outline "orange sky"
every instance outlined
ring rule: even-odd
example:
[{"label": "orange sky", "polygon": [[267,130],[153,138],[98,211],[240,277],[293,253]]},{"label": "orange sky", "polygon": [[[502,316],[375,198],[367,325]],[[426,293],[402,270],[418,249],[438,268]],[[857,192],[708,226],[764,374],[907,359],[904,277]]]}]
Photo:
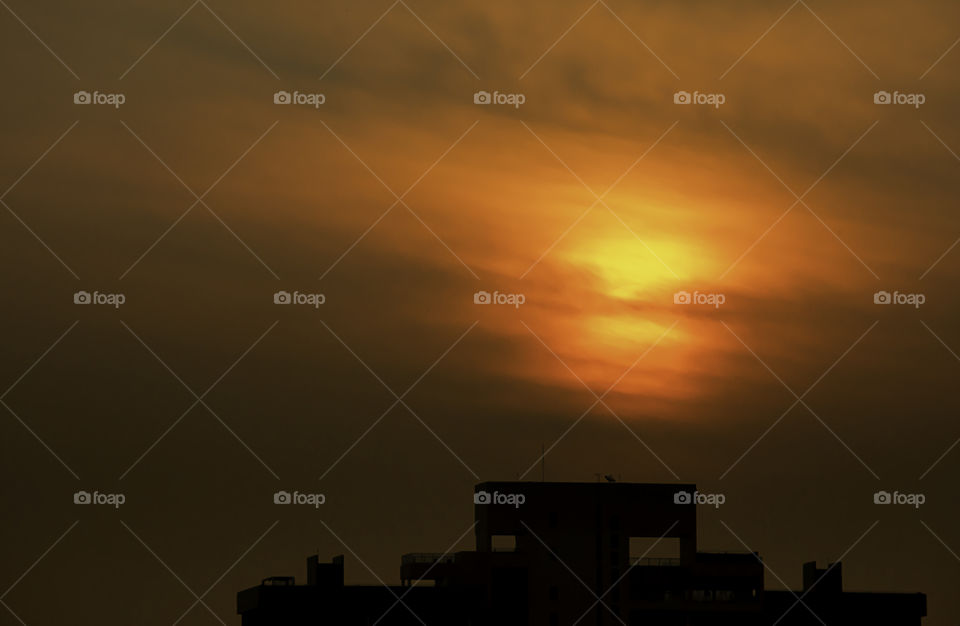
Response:
[{"label": "orange sky", "polygon": [[[545,445],[552,478],[582,480],[610,471],[631,480],[691,480],[725,489],[746,506],[731,514],[781,569],[795,575],[801,559],[838,555],[875,512],[852,505],[878,483],[950,490],[960,457],[952,453],[920,484],[919,476],[957,439],[958,312],[960,127],[957,123],[958,7],[950,2],[769,3],[563,2],[252,3],[97,2],[52,7],[19,2],[0,12],[3,148],[2,290],[7,329],[3,374],[11,383],[76,319],[76,330],[8,396],[9,405],[80,475],[148,491],[171,507],[179,496],[166,479],[198,475],[202,489],[223,489],[234,502],[275,484],[271,474],[311,484],[349,450],[323,484],[343,505],[330,520],[353,529],[376,570],[393,577],[394,554],[458,528],[457,497],[476,479],[513,479],[529,470]],[[896,519],[852,572],[854,586],[931,588],[931,626],[960,610],[945,588],[957,564],[915,519]],[[48,535],[72,514],[40,494],[73,486],[73,478],[12,418],[2,436],[13,443],[7,470],[30,466],[37,481],[8,487],[49,514]],[[273,328],[210,398],[235,438],[198,407],[121,482],[118,477],[193,400],[120,321],[200,394],[266,329]],[[273,513],[210,508],[200,492],[189,496],[196,525],[176,531],[186,543],[220,532],[242,544],[253,530],[229,525]],[[377,484],[384,474],[431,495],[437,519],[384,539],[376,501],[419,516],[400,491]],[[316,525],[305,517],[268,556],[237,571],[235,588],[271,564],[284,568],[316,545]],[[923,515],[958,550],[955,498],[943,494]],[[77,289],[127,294],[121,310],[77,309],[70,298]],[[277,309],[271,297],[278,290],[325,293],[323,309]],[[78,90],[125,94],[122,107],[73,104]],[[873,304],[880,291],[925,294],[921,308]],[[319,107],[274,104],[279,90],[325,95]],[[877,91],[924,94],[922,106],[874,104]],[[677,91],[724,95],[722,106],[674,104]],[[524,296],[522,306],[474,304],[480,290]],[[521,106],[473,103],[479,90],[524,96]],[[25,589],[17,601],[39,621],[59,618]],[[7,537],[32,533],[37,522],[25,508],[13,515]],[[677,292],[723,296],[720,305],[674,303]],[[217,567],[184,551],[180,562],[212,580]],[[923,574],[886,571],[896,556],[923,564]],[[715,522],[707,542],[741,550]],[[146,528],[169,522],[132,507]],[[128,568],[144,565],[120,549],[111,557]],[[232,599],[226,582],[216,602],[227,617]],[[377,379],[408,399],[414,420]],[[778,419],[812,385],[806,404]],[[772,531],[808,537],[794,546]],[[834,534],[824,530],[835,516],[846,525]],[[229,561],[237,547],[230,543],[217,558]],[[382,414],[384,423],[351,447]],[[92,452],[89,436],[109,443]]]}]

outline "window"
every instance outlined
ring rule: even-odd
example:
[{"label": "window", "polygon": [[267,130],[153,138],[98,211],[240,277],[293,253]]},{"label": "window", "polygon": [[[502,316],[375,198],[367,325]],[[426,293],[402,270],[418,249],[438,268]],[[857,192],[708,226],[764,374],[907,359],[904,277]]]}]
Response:
[{"label": "window", "polygon": [[653,566],[662,566],[679,565],[680,551],[680,538],[638,537],[629,537],[629,554],[631,562],[636,562],[640,565]]}]

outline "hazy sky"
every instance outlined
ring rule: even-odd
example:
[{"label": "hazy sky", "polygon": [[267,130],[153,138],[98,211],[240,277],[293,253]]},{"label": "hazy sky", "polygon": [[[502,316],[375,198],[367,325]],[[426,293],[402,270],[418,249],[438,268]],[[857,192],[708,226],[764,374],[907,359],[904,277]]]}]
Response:
[{"label": "hazy sky", "polygon": [[[0,11],[2,163],[0,233],[3,347],[0,369],[4,520],[0,527],[0,623],[172,623],[202,596],[181,624],[235,623],[235,593],[269,575],[302,574],[306,555],[346,553],[348,582],[398,582],[400,553],[449,549],[472,522],[472,485],[481,480],[539,479],[541,446],[547,480],[590,480],[603,473],[638,482],[683,481],[728,497],[721,509],[701,509],[701,550],[759,550],[768,565],[767,588],[799,587],[801,562],[844,560],[845,588],[927,592],[930,626],[954,625],[960,616],[956,475],[960,468],[957,383],[960,378],[960,262],[958,81],[960,8],[951,2],[642,2],[299,2],[4,2]],[[276,490],[324,493],[322,508],[273,505]],[[125,494],[121,508],[74,505],[77,490]],[[879,490],[925,494],[922,507],[873,504]],[[320,306],[273,303],[280,290],[325,296]],[[73,303],[80,291],[123,295],[123,305]],[[474,303],[477,291],[522,296],[522,305]],[[304,95],[304,104],[275,104],[279,91]],[[474,102],[480,90],[523,104]],[[679,91],[719,104],[675,104]],[[905,303],[874,304],[881,290]],[[103,103],[75,104],[81,90]],[[898,101],[876,104],[877,91]]]}]

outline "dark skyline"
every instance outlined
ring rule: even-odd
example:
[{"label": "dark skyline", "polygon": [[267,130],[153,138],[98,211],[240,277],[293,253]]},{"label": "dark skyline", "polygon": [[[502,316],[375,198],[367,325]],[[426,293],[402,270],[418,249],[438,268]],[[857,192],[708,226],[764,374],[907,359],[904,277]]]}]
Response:
[{"label": "dark skyline", "polygon": [[[462,495],[481,481],[589,481],[608,474],[624,482],[693,483],[724,502],[701,507],[697,542],[717,550],[759,551],[788,588],[802,588],[800,563],[843,561],[847,588],[927,593],[927,626],[955,626],[960,618],[960,503],[957,499],[960,353],[960,263],[958,83],[960,6],[947,0],[828,3],[823,0],[720,3],[609,0],[303,2],[94,0],[82,3],[0,2],[0,200],[0,451],[4,513],[0,531],[0,625],[63,623],[236,624],[235,593],[273,572],[299,571],[304,553],[346,554],[348,584],[399,584],[396,554],[451,545],[466,529]],[[274,503],[278,491],[306,496],[301,504]]]},{"label": "dark skyline", "polygon": [[305,579],[292,576],[271,576],[237,594],[237,611],[244,626],[331,624],[400,626],[405,624],[555,626],[561,624],[715,626],[756,626],[866,623],[890,626],[919,626],[926,615],[926,596],[920,592],[882,593],[844,588],[842,559],[819,568],[816,560],[803,563],[801,589],[770,590],[764,580],[776,576],[758,552],[715,552],[697,543],[697,512],[700,505],[722,506],[723,495],[700,493],[694,484],[620,483],[608,475],[598,483],[486,482],[474,486],[474,550],[406,553],[401,557],[401,586],[345,586],[346,558],[341,554],[324,563],[317,554],[307,558]]}]

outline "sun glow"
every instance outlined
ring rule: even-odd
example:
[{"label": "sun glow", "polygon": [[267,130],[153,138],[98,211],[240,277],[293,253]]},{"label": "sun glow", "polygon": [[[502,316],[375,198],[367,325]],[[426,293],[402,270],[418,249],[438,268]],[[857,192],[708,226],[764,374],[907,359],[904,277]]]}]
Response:
[{"label": "sun glow", "polygon": [[601,289],[604,294],[619,300],[630,301],[647,298],[656,293],[670,290],[696,273],[697,266],[702,265],[699,250],[687,244],[673,241],[655,240],[641,240],[626,233],[621,237],[589,242],[569,252],[565,259],[576,267],[592,273],[599,279]]}]

